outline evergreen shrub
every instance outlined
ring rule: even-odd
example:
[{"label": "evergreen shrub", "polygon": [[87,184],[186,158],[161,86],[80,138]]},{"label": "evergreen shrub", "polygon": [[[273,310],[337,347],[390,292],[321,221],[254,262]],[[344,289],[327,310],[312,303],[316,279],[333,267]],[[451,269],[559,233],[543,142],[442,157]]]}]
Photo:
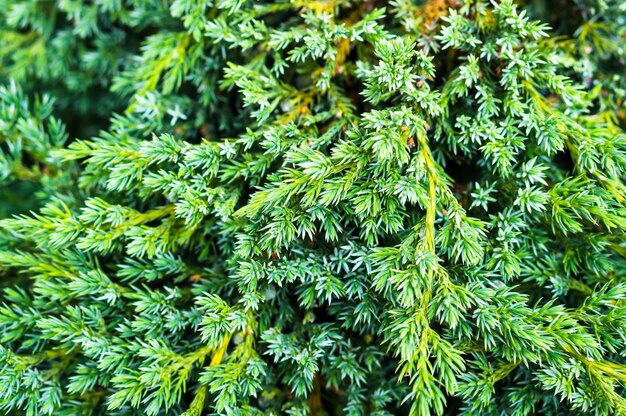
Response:
[{"label": "evergreen shrub", "polygon": [[288,0],[0,0],[0,414],[33,416],[116,415],[348,415],[626,415],[626,35],[626,2],[619,0]]}]

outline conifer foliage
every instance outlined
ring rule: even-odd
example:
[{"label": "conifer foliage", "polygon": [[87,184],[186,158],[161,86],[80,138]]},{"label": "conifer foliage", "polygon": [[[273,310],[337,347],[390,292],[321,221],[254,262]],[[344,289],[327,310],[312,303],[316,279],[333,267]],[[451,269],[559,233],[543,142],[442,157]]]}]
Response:
[{"label": "conifer foliage", "polygon": [[621,0],[422,0],[272,0],[74,0],[68,1],[0,0],[0,380],[0,415],[292,415],[626,415],[626,75],[626,8]]}]

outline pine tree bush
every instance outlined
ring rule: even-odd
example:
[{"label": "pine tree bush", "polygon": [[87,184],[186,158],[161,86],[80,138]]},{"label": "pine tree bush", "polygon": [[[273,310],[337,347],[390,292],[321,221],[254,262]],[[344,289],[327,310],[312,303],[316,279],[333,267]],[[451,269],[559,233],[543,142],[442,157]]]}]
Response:
[{"label": "pine tree bush", "polygon": [[0,350],[0,415],[294,415],[626,415],[626,7],[621,0],[391,0],[293,0],[255,1],[233,0],[0,0]]}]

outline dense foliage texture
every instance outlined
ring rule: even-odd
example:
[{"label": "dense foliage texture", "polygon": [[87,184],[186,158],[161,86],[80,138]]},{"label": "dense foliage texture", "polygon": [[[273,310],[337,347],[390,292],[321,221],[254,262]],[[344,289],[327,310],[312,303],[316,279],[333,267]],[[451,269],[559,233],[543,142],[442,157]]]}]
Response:
[{"label": "dense foliage texture", "polygon": [[626,415],[626,111],[626,4],[619,0],[428,0],[361,1],[341,0],[0,0],[0,287],[0,415],[292,415]]}]

